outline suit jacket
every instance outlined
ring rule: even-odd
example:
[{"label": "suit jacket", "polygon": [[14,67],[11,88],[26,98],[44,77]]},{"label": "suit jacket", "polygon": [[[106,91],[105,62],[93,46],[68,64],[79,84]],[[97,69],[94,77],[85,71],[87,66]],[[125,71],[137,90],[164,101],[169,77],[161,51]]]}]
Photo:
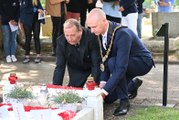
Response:
[{"label": "suit jacket", "polygon": [[66,66],[66,64],[68,69],[70,81],[69,82],[69,86],[79,87],[83,87],[84,83],[85,84],[87,78],[91,73],[97,83],[98,81],[99,83],[99,75],[100,71],[99,69],[100,59],[99,44],[96,36],[90,32],[91,31],[83,27],[82,39],[81,37],[80,44],[76,46],[72,45],[69,44],[65,38],[64,35],[62,35],[56,40],[59,41],[57,48],[56,54],[57,56],[56,67],[54,73],[53,80],[53,84],[58,85],[62,85],[64,75]]},{"label": "suit jacket", "polygon": [[20,7],[19,4],[19,0],[0,0],[0,13],[1,17],[2,25],[8,25],[10,20],[15,20],[17,23],[19,19],[19,15],[20,11],[19,12]]},{"label": "suit jacket", "polygon": [[[147,60],[147,58],[152,59],[152,55],[151,54],[144,45],[137,35],[128,28],[126,27],[122,27],[115,32],[114,39],[111,51],[107,60],[105,63],[105,67],[106,67],[105,71],[101,73],[101,81],[107,81],[106,85],[104,86],[104,90],[105,90],[109,93],[113,91],[111,90],[114,90],[120,81],[126,74],[127,69],[129,60],[132,57],[142,57],[142,58],[146,64],[146,65],[149,64]],[[111,38],[112,34],[114,30],[119,24],[112,22],[109,21],[109,27],[107,35],[107,47],[108,49]],[[116,63],[114,63],[115,65],[115,67],[112,73],[109,72],[109,68],[106,63],[107,63],[110,58],[115,58]],[[103,48],[103,56],[106,52]]]},{"label": "suit jacket", "polygon": [[138,12],[137,7],[135,3],[135,0],[120,0],[120,6],[123,6],[124,10],[123,12],[122,10],[122,16],[126,16],[131,13],[135,13]]}]

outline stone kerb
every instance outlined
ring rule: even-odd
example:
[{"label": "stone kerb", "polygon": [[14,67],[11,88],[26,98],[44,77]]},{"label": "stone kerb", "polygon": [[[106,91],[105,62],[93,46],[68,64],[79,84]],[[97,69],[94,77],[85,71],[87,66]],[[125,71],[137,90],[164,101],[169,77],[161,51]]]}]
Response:
[{"label": "stone kerb", "polygon": [[[162,52],[163,52],[164,44],[164,37],[162,41],[161,38],[155,38],[152,40],[145,40],[144,43],[148,48],[150,50],[157,53]],[[179,39],[179,38],[170,38],[169,41],[169,50],[170,52],[174,52],[178,49]]]},{"label": "stone kerb", "polygon": [[152,30],[153,36],[157,36],[155,35],[157,31],[161,28],[162,24],[167,23],[169,23],[169,37],[171,37],[171,38],[179,36],[179,29],[178,31],[179,26],[179,22],[178,20],[179,16],[179,12],[172,12],[168,13],[160,12],[153,12],[152,15]]},{"label": "stone kerb", "polygon": [[[154,38],[146,39],[145,38],[144,43],[147,47],[152,53],[154,56],[162,56],[164,51],[164,37],[152,37]],[[172,56],[176,56],[177,53],[178,55],[179,45],[179,37],[175,37],[177,38],[169,38],[169,56],[172,55]]]}]

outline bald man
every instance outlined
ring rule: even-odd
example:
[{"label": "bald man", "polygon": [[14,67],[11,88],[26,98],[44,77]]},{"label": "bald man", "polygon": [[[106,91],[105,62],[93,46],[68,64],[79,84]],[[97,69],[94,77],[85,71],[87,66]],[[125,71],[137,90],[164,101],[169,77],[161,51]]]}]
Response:
[{"label": "bald man", "polygon": [[[124,115],[128,112],[130,104],[128,99],[136,98],[137,94],[137,90],[142,83],[143,82],[139,79],[135,77],[144,75],[149,72],[154,64],[153,59],[151,53],[147,49],[139,38],[133,31],[126,27],[123,27],[118,24],[114,22],[108,21],[105,14],[101,9],[95,8],[89,14],[87,20],[87,25],[91,28],[91,32],[98,36],[99,40],[102,60],[100,67],[101,71],[100,83],[99,85],[102,89],[102,95],[106,103],[112,103],[117,100],[120,99],[119,105],[114,112],[113,115],[117,116]],[[129,97],[128,95],[129,92]]]}]

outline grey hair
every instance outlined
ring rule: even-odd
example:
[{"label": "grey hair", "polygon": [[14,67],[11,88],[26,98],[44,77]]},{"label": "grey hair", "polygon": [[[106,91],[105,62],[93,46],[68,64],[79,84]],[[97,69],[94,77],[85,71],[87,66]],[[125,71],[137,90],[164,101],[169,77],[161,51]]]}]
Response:
[{"label": "grey hair", "polygon": [[78,31],[80,31],[82,27],[79,21],[75,20],[77,19],[69,18],[71,19],[67,19],[63,25],[64,28],[70,28],[74,26],[76,27]]}]

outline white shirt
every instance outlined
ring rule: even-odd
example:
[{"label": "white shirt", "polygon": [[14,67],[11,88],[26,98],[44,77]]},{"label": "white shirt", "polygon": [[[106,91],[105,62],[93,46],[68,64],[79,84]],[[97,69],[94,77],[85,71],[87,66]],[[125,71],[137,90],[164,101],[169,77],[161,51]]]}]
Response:
[{"label": "white shirt", "polygon": [[[107,32],[109,28],[109,24],[108,22],[106,31],[103,35],[102,33],[102,41],[104,49],[106,50],[107,42]],[[103,89],[102,88],[102,92],[107,96],[109,93]],[[106,81],[102,81],[100,82],[104,82],[105,85],[106,83]]]},{"label": "white shirt", "polygon": [[107,33],[109,26],[109,24],[107,24],[107,28],[105,33],[103,34],[102,35],[102,41],[103,47],[106,51],[107,47],[106,49],[107,43]]}]

